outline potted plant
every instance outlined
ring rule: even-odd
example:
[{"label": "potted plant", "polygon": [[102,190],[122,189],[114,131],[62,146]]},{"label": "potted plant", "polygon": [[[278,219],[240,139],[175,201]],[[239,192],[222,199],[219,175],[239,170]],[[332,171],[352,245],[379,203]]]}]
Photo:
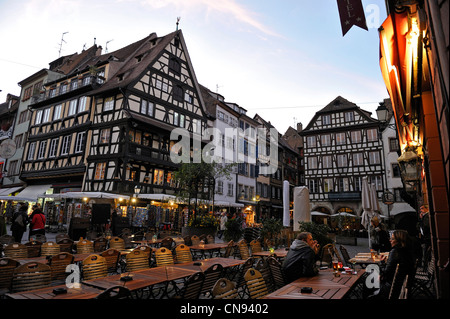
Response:
[{"label": "potted plant", "polygon": [[234,242],[238,242],[241,238],[243,236],[244,230],[242,227],[242,220],[239,218],[234,218],[230,219],[229,218],[225,225],[227,227],[226,228],[224,232],[224,237],[225,241],[228,241],[233,240]]},{"label": "potted plant", "polygon": [[283,228],[283,226],[281,220],[272,217],[272,218],[265,219],[262,223],[262,228],[260,234],[261,237],[264,244],[265,244],[267,239],[277,246],[277,239],[279,239],[279,236]]},{"label": "potted plant", "polygon": [[187,226],[182,228],[182,236],[202,235],[202,234],[215,236],[219,223],[218,219],[211,214],[207,213],[202,215],[194,215],[189,218]]}]

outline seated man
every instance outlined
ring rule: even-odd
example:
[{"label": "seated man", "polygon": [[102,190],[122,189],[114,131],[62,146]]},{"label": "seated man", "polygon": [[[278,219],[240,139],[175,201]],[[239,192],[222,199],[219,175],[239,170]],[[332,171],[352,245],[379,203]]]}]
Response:
[{"label": "seated man", "polygon": [[315,239],[314,241],[310,232],[301,232],[293,242],[285,259],[282,265],[283,270],[285,274],[287,282],[291,282],[301,277],[313,276],[318,273],[318,269],[316,265],[316,256],[319,251],[319,245]]}]

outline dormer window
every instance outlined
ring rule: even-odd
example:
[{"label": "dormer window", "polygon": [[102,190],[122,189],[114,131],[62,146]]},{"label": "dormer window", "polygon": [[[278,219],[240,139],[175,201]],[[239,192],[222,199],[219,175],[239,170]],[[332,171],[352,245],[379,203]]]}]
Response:
[{"label": "dormer window", "polygon": [[137,62],[141,62],[143,58],[143,57],[142,53],[141,55],[139,55],[135,57],[136,61]]}]

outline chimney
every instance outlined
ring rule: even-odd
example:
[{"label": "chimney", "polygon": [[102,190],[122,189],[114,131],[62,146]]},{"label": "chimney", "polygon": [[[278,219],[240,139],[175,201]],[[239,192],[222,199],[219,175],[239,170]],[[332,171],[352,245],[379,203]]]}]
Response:
[{"label": "chimney", "polygon": [[297,132],[299,133],[303,130],[303,126],[301,122],[298,122],[297,125]]}]

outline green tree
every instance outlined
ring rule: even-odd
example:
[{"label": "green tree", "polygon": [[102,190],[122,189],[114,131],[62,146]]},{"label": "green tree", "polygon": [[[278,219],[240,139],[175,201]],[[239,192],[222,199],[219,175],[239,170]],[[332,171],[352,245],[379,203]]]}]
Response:
[{"label": "green tree", "polygon": [[200,200],[208,200],[214,202],[215,185],[218,178],[224,177],[230,180],[231,170],[235,164],[229,164],[223,165],[215,162],[209,163],[203,161],[200,163],[182,163],[178,171],[173,174],[179,186],[177,196],[189,203],[189,217],[191,217],[191,199],[194,199],[194,211],[197,212],[198,202]]}]

